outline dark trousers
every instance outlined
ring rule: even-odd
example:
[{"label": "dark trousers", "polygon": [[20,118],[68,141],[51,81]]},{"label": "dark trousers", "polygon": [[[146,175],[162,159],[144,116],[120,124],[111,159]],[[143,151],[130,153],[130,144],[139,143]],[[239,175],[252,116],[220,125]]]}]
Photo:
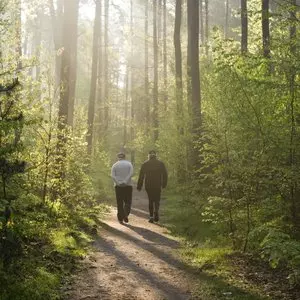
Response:
[{"label": "dark trousers", "polygon": [[115,190],[117,202],[117,216],[119,221],[123,221],[124,217],[126,217],[130,214],[132,201],[132,186],[126,186],[122,187],[118,186],[115,186]]},{"label": "dark trousers", "polygon": [[149,209],[150,217],[154,217],[152,216],[158,217],[160,202],[161,193],[161,189],[146,189],[147,195],[148,193],[149,205]]}]

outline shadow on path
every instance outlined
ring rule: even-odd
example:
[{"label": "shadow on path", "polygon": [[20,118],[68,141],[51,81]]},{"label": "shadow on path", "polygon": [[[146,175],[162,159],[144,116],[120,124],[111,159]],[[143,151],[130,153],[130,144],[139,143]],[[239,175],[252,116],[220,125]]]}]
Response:
[{"label": "shadow on path", "polygon": [[149,217],[149,213],[141,209],[135,208],[131,208],[131,214],[142,219],[148,219]]},{"label": "shadow on path", "polygon": [[177,248],[180,247],[180,243],[179,242],[168,238],[158,233],[142,227],[134,226],[130,224],[125,224],[125,226],[129,228],[141,236],[146,240],[156,244],[163,245],[173,248]]},{"label": "shadow on path", "polygon": [[[150,252],[154,255],[159,259],[163,260],[168,264],[182,268],[184,268],[185,265],[177,259],[169,254],[155,247],[155,245],[151,243],[147,242],[145,242],[123,231],[121,231],[113,227],[112,227],[106,223],[100,221],[99,223],[101,224],[102,228],[114,235],[115,235],[125,240],[129,241],[138,246],[144,250]],[[174,241],[164,237],[165,241],[170,241],[170,243],[173,243]],[[125,225],[125,227],[133,227],[135,226],[129,225]]]},{"label": "shadow on path", "polygon": [[[144,282],[148,282],[154,287],[159,290],[169,299],[175,299],[173,300],[182,299],[189,299],[189,295],[181,290],[174,285],[161,278],[157,276],[159,274],[154,274],[131,260],[122,252],[117,249],[114,244],[109,242],[104,239],[99,238],[96,243],[97,249],[108,254],[109,255],[113,255],[117,260],[117,262],[121,267],[128,268],[133,271],[138,275],[139,281]],[[126,283],[123,288],[126,290]]]},{"label": "shadow on path", "polygon": [[[244,300],[254,300],[264,299],[252,293],[237,287],[215,275],[211,275],[196,267],[181,261],[174,251],[180,247],[179,242],[165,235],[166,229],[158,224],[154,225],[147,222],[148,216],[148,200],[145,191],[137,192],[134,188],[133,207],[129,218],[130,223],[123,226],[117,222],[115,207],[107,216],[105,221],[95,220],[100,227],[99,234],[94,242],[95,249],[94,253],[88,257],[83,269],[69,294],[68,300],[81,300],[85,299],[104,300],[201,300],[235,299]],[[197,290],[198,294],[191,293]],[[229,291],[230,296],[225,295]],[[235,295],[239,295],[236,299]]]},{"label": "shadow on path", "polygon": [[[181,271],[185,271],[189,276],[193,276],[195,281],[195,276],[197,276],[197,280],[201,287],[201,282],[206,286],[216,290],[216,295],[229,290],[234,294],[243,295],[241,299],[248,299],[257,300],[264,299],[258,295],[230,284],[217,276],[207,274],[200,269],[187,264],[181,261],[170,254],[156,247],[159,243],[154,244],[150,242],[138,239],[125,232],[112,227],[104,222],[100,222],[103,229],[109,233],[109,236],[115,235],[125,241],[129,241],[144,250],[149,252],[153,255],[155,255],[158,260],[162,260],[169,265]],[[117,256],[121,264],[131,268],[136,272],[142,275],[146,280],[150,278],[151,283],[158,287],[162,291],[166,293],[167,291],[167,299],[173,300],[182,299],[204,299],[200,296],[195,296],[191,298],[182,298],[183,291],[175,287],[176,293],[172,292],[173,285],[156,277],[156,275],[138,266],[134,263],[125,255],[103,239],[98,239],[102,242],[96,246],[101,249],[101,247],[111,255]],[[158,238],[162,237],[160,234],[151,231],[151,230],[126,224],[128,225],[124,225],[138,233],[142,229],[145,236],[148,232]],[[176,241],[163,237],[163,241],[171,248],[178,248],[179,244]],[[205,298],[204,300],[213,299],[228,299],[225,297],[220,298],[217,296],[210,298]],[[232,296],[231,299],[237,299]]]}]

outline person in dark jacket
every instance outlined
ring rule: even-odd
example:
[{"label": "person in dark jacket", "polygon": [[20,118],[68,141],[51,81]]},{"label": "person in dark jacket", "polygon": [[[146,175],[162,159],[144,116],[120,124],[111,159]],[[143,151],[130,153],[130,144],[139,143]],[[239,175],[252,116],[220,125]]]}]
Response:
[{"label": "person in dark jacket", "polygon": [[137,190],[140,191],[142,187],[145,180],[145,189],[147,193],[149,201],[149,209],[150,217],[149,222],[151,223],[159,221],[159,209],[161,193],[161,189],[167,187],[168,176],[166,168],[163,162],[157,159],[155,150],[151,150],[148,155],[148,160],[143,163],[140,170],[137,186]]}]

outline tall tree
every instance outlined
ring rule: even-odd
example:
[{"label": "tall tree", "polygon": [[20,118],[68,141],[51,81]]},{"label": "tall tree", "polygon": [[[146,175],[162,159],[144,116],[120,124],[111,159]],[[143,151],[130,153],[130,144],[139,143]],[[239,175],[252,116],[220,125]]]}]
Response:
[{"label": "tall tree", "polygon": [[163,0],[163,71],[164,89],[164,100],[165,110],[167,107],[167,101],[168,97],[167,88],[168,83],[167,76],[167,13],[166,0]]},{"label": "tall tree", "polygon": [[270,37],[269,18],[269,0],[262,0],[262,31],[263,49],[263,53],[264,57],[269,58],[270,56]]},{"label": "tall tree", "polygon": [[229,0],[226,0],[225,3],[225,25],[224,34],[226,40],[228,38],[229,28]]},{"label": "tall tree", "polygon": [[91,80],[90,87],[90,92],[88,110],[88,127],[87,138],[88,150],[88,154],[92,154],[93,139],[94,129],[95,107],[96,90],[97,84],[97,71],[98,67],[99,41],[99,34],[101,23],[100,25],[101,8],[101,4],[100,0],[96,0],[95,15],[94,23],[93,40],[92,66]]},{"label": "tall tree", "polygon": [[16,23],[16,48],[17,66],[17,70],[20,70],[22,67],[22,63],[21,59],[22,55],[22,19],[21,10],[22,12],[21,4],[21,0],[16,0]]},{"label": "tall tree", "polygon": [[248,13],[247,4],[247,0],[241,0],[241,51],[242,53],[246,53],[248,50]]},{"label": "tall tree", "polygon": [[63,37],[63,41],[64,41],[62,58],[61,71],[61,84],[60,95],[59,110],[58,114],[59,118],[59,128],[64,129],[67,123],[70,94],[73,91],[70,91],[71,65],[74,48],[73,49],[74,40],[77,40],[77,28],[78,14],[78,10],[79,0],[68,1],[70,0],[64,0],[64,14]]},{"label": "tall tree", "polygon": [[199,3],[199,10],[200,26],[200,31],[201,45],[204,45],[205,41],[204,32],[204,15],[203,0],[200,0]]},{"label": "tall tree", "polygon": [[[199,58],[199,5],[198,1],[188,0],[187,3],[188,34],[187,72],[188,88],[188,96],[191,107],[192,119],[192,131],[195,142],[198,138],[199,131],[201,124],[201,102],[200,81]],[[191,162],[193,167],[199,167],[198,151],[193,144],[192,149]]]},{"label": "tall tree", "polygon": [[[296,115],[295,117],[296,109],[295,105],[296,97],[296,69],[294,63],[295,56],[297,51],[296,44],[297,33],[296,28],[297,17],[296,14],[297,0],[289,0],[288,5],[289,5],[290,27],[289,25],[290,45],[290,52],[292,56],[291,65],[289,72],[289,81],[290,103],[289,111],[290,115],[290,144],[289,163],[292,170],[295,168],[296,160]],[[299,218],[298,219],[299,211],[299,205],[298,201],[300,192],[296,182],[295,178],[292,178],[290,186],[290,197],[291,205],[290,209],[292,222],[295,227],[299,229],[300,225]]]},{"label": "tall tree", "polygon": [[109,0],[105,0],[105,11],[104,24],[105,22],[104,29],[104,80],[104,130],[105,134],[107,134],[109,119],[109,62],[108,58],[109,52],[108,50],[109,46],[108,36],[109,24]]},{"label": "tall tree", "polygon": [[175,17],[174,43],[175,53],[175,57],[176,89],[176,96],[177,110],[178,118],[182,111],[183,92],[182,71],[182,61],[181,40],[181,30],[182,8],[182,0],[176,0]]},{"label": "tall tree", "polygon": [[103,109],[104,105],[103,94],[104,89],[103,84],[104,83],[103,78],[103,71],[104,67],[103,58],[103,34],[102,9],[102,5],[103,1],[101,0],[97,0],[100,2],[99,5],[99,26],[98,30],[99,30],[98,51],[98,61],[97,82],[97,98],[96,102],[97,104],[96,109],[97,121],[99,125],[98,131],[97,133],[99,138],[101,135],[101,130],[103,126],[104,114]]},{"label": "tall tree", "polygon": [[78,6],[77,4],[76,16],[74,16],[74,21],[76,22],[73,27],[74,33],[73,31],[71,42],[71,48],[72,50],[70,59],[71,61],[70,72],[69,95],[68,116],[68,125],[72,127],[73,125],[74,114],[75,98],[76,89],[77,73],[77,50],[78,28]]},{"label": "tall tree", "polygon": [[41,29],[43,25],[43,21],[44,17],[43,10],[39,7],[37,10],[37,14],[35,18],[35,27],[33,39],[33,48],[35,51],[35,56],[38,63],[37,64],[35,67],[35,78],[38,80],[40,73],[40,59],[41,49],[40,49],[42,37],[42,31]]},{"label": "tall tree", "polygon": [[[134,24],[133,23],[133,0],[131,0],[130,3],[130,26],[131,40],[130,45],[131,43],[130,50],[130,77],[130,84],[131,104],[131,119],[130,134],[131,142],[135,141],[134,140],[135,135],[134,128],[135,117],[134,88],[134,80],[133,59],[133,49],[134,45],[133,44],[134,42],[133,37],[134,39],[133,28]],[[135,153],[133,145],[131,147],[131,161],[134,165],[135,159]]]},{"label": "tall tree", "polygon": [[[75,101],[76,85],[77,77],[77,47],[78,29],[78,25],[74,26],[74,33],[72,36],[71,44],[72,50],[71,56],[70,79],[70,86],[68,112],[68,125],[72,126],[73,128],[74,111]],[[76,20],[79,20],[78,19],[78,6],[76,14],[77,12]],[[76,22],[77,25],[77,21]]]},{"label": "tall tree", "polygon": [[125,79],[125,89],[124,106],[124,117],[123,134],[123,148],[125,149],[127,142],[127,129],[128,111],[128,107],[129,89],[129,64],[127,60]]},{"label": "tall tree", "polygon": [[209,33],[209,4],[208,0],[205,0],[205,46],[206,56],[208,56],[208,49]]},{"label": "tall tree", "polygon": [[154,67],[154,71],[153,102],[153,119],[154,137],[154,141],[157,141],[158,137],[158,123],[159,125],[158,118],[158,47],[157,26],[157,0],[153,0],[153,45],[154,61],[153,59]]},{"label": "tall tree", "polygon": [[150,102],[149,93],[149,50],[148,41],[149,37],[148,28],[149,20],[148,22],[149,14],[149,4],[148,0],[146,0],[145,3],[145,23],[144,27],[145,35],[145,59],[144,80],[144,89],[146,105],[146,122],[149,127],[150,121],[150,105],[149,100]]},{"label": "tall tree", "polygon": [[55,78],[56,86],[57,88],[60,84],[62,55],[61,56],[60,51],[62,48],[62,41],[63,35],[62,37],[63,25],[63,0],[57,0],[57,9],[55,10],[54,4],[53,0],[48,0],[48,4],[50,12],[51,18],[53,37],[54,46],[55,50]]}]

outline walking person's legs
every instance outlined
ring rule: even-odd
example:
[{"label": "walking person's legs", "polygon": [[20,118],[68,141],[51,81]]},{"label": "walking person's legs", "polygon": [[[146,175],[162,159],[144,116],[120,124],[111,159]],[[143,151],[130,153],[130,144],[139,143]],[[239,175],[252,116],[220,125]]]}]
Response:
[{"label": "walking person's legs", "polygon": [[124,211],[124,200],[123,202],[124,196],[124,188],[122,187],[116,186],[115,188],[117,203],[117,217],[119,222],[122,223],[124,219],[125,214]]},{"label": "walking person's legs", "polygon": [[124,192],[124,220],[127,224],[128,220],[128,217],[130,213],[131,209],[132,201],[132,186],[128,186],[124,187],[125,191]]},{"label": "walking person's legs", "polygon": [[153,199],[154,205],[154,221],[157,222],[159,221],[159,213],[160,201],[161,193],[161,189],[156,189],[158,190],[153,191],[153,197],[154,201]]},{"label": "walking person's legs", "polygon": [[148,196],[149,204],[149,213],[150,217],[149,222],[152,223],[153,223],[153,217],[154,207],[154,203],[153,190],[151,189],[147,189],[146,191]]}]

